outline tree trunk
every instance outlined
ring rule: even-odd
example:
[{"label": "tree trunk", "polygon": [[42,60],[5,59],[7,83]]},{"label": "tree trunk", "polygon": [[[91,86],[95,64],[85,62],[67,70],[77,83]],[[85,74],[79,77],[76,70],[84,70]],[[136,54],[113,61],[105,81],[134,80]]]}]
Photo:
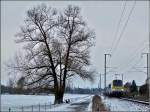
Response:
[{"label": "tree trunk", "polygon": [[55,92],[55,99],[54,103],[57,104],[63,103],[64,90],[65,89],[60,88],[59,90]]}]

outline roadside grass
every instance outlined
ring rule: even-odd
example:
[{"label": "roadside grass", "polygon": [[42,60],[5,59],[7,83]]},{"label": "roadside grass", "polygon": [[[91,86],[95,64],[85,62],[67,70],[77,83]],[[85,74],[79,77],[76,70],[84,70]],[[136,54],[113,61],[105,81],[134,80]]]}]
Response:
[{"label": "roadside grass", "polygon": [[105,106],[102,101],[102,100],[101,96],[97,95],[94,95],[92,99],[92,112],[108,112],[109,111]]}]

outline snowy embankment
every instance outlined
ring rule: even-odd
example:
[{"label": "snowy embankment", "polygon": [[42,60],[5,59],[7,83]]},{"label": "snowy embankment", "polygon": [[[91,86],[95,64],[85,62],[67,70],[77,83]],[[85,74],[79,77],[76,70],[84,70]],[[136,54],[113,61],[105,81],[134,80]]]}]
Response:
[{"label": "snowy embankment", "polygon": [[83,112],[91,110],[91,107],[89,107],[90,102],[92,98],[92,95],[85,95],[87,96],[82,97],[84,96],[81,96],[77,98],[72,98],[75,100],[72,100],[69,104],[65,104],[64,102],[64,104],[56,105],[57,106],[48,110],[49,111],[67,111],[78,112],[76,111],[81,112]]},{"label": "snowy embankment", "polygon": [[137,103],[129,101],[122,100],[115,98],[111,98],[105,97],[105,99],[103,95],[102,98],[103,102],[107,108],[111,111],[148,111],[148,109],[149,109],[147,105]]},{"label": "snowy embankment", "polygon": [[[7,112],[10,107],[11,109],[12,110],[17,109],[17,111],[19,106],[21,110],[22,105],[23,106],[25,111],[25,109],[30,110],[30,112],[32,108],[35,110],[39,109],[39,104],[41,105],[40,110],[41,110],[45,109],[45,103],[47,106],[46,105],[46,110],[64,110],[64,108],[68,109],[69,112],[69,104],[65,104],[57,105],[53,106],[52,103],[53,105],[54,99],[54,95],[47,95],[43,96],[39,95],[1,95],[1,110],[7,110]],[[78,102],[76,101],[80,102],[85,100],[87,96],[90,96],[86,94],[87,95],[79,94],[65,94],[64,96],[64,100],[66,99],[70,99],[72,103],[73,102]],[[51,104],[52,106],[50,107]],[[31,107],[32,105],[33,107]],[[28,106],[28,109],[27,108]]]}]

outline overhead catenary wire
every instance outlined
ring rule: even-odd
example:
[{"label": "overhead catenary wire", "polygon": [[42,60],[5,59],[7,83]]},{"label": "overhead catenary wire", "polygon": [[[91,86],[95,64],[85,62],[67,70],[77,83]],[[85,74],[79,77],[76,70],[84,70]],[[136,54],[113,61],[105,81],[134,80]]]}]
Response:
[{"label": "overhead catenary wire", "polygon": [[132,53],[132,54],[128,56],[130,57],[126,58],[130,61],[128,61],[124,64],[121,63],[118,67],[122,66],[123,65],[127,65],[129,62],[130,64],[132,60],[136,57],[137,53],[138,53],[145,49],[145,48],[148,46],[144,43],[148,40],[146,39],[140,43],[135,49]]},{"label": "overhead catenary wire", "polygon": [[134,9],[136,4],[136,0],[135,0],[130,11],[126,21],[122,29],[118,39],[117,40],[113,50],[112,51],[111,55],[112,53],[112,57],[117,48],[119,44],[121,39],[122,39],[123,35],[124,32],[127,26],[129,21]]},{"label": "overhead catenary wire", "polygon": [[124,69],[132,65],[133,62],[136,58],[138,53],[142,51],[147,47],[145,45],[144,48],[143,46],[141,50],[140,48],[137,52],[136,51],[134,55],[132,55],[132,56],[128,62],[124,64],[125,65],[120,68],[123,68],[124,68]]},{"label": "overhead catenary wire", "polygon": [[[123,5],[123,9],[122,9],[120,17],[115,31],[113,39],[110,50],[109,51],[110,55],[111,54],[113,47],[117,38],[118,33],[119,31],[120,25],[122,21],[123,16],[124,16],[127,3],[127,0],[125,0],[124,4]],[[108,63],[109,63],[111,59],[109,57]]]},{"label": "overhead catenary wire", "polygon": [[[130,11],[126,21],[125,22],[125,23],[122,29],[118,39],[117,40],[115,46],[114,43],[116,41],[114,41],[112,46],[110,52],[112,56],[111,59],[113,57],[114,53],[116,50],[122,37],[125,30],[128,24],[130,18],[134,9],[136,4],[136,0],[135,0]],[[126,4],[127,4],[126,2],[123,9],[123,13],[122,11],[123,14],[120,14],[123,15],[125,11]],[[117,37],[117,33],[119,32],[119,28],[116,34],[116,39]],[[119,24],[122,22],[120,21],[118,24]],[[110,60],[107,62],[110,62],[111,58]],[[113,46],[114,44],[114,48]],[[121,17],[122,17],[123,16],[121,16]]]},{"label": "overhead catenary wire", "polygon": [[124,73],[128,72],[130,70],[135,66],[139,64],[141,62],[141,58],[137,60],[135,64],[131,66],[128,70],[123,72]]},{"label": "overhead catenary wire", "polygon": [[123,9],[121,13],[120,19],[119,19],[115,33],[113,39],[113,43],[112,41],[111,47],[109,53],[111,53],[113,47],[116,39],[117,39],[117,33],[118,35],[120,25],[122,21],[123,16],[124,16],[127,2],[127,0],[125,0],[124,4],[123,5]]},{"label": "overhead catenary wire", "polygon": [[[122,64],[122,63],[118,65],[117,69],[118,68],[126,68],[126,66],[130,66],[128,65],[132,63],[130,62],[133,62],[139,52],[143,51],[143,50],[148,46],[144,44],[146,41],[146,39],[143,41],[142,41],[132,54],[132,56],[131,54],[128,58],[128,61],[126,63]],[[115,69],[113,67],[109,72]],[[143,47],[143,43],[144,45]],[[142,45],[142,48],[141,46]]]},{"label": "overhead catenary wire", "polygon": [[[145,74],[147,74],[147,73],[138,69],[134,68],[132,68],[136,66],[142,61],[141,57],[131,68],[124,72],[124,73],[131,72],[141,72]],[[131,69],[135,69],[135,71],[130,71]]]}]

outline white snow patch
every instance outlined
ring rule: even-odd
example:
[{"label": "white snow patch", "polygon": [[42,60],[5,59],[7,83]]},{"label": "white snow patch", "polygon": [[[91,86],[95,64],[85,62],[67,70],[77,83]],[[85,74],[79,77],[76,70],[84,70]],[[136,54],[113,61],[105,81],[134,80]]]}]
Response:
[{"label": "white snow patch", "polygon": [[[16,109],[16,107],[28,106],[28,110],[31,110],[32,108],[31,106],[34,105],[36,105],[32,107],[34,108],[32,109],[36,110],[40,108],[38,107],[40,103],[41,107],[40,110],[46,109],[45,108],[45,103],[47,106],[46,105],[47,110],[50,108],[54,108],[54,107],[55,106],[51,105],[54,106],[52,107],[50,107],[51,103],[52,104],[53,104],[54,100],[54,95],[50,94],[52,95],[1,95],[1,109],[3,110],[7,110],[7,112],[10,107],[12,110]],[[81,94],[65,94],[64,96],[64,100],[66,99],[70,99],[72,103],[72,101],[75,101],[81,98],[82,97],[89,96],[86,94],[87,95]],[[56,108],[57,106],[58,107],[55,111],[58,109],[59,110],[64,110],[63,108],[67,107],[68,104],[63,104],[59,105],[55,105]]]},{"label": "white snow patch", "polygon": [[92,111],[92,97],[91,97],[89,105],[87,111],[91,111],[90,112]]},{"label": "white snow patch", "polygon": [[107,108],[111,111],[148,111],[149,108],[147,108],[149,107],[143,104],[134,103],[129,101],[122,100],[115,98],[109,98],[102,96],[103,103],[105,104],[106,108]]},{"label": "white snow patch", "polygon": [[[85,101],[91,100],[91,95],[85,95],[87,96],[82,97],[84,96],[81,97],[81,96],[74,99],[72,99],[71,103],[67,104],[62,104],[57,106],[53,108],[48,110],[49,111],[76,111],[72,108],[76,106],[70,105],[76,103],[81,103]],[[85,110],[88,111],[88,108]]]}]

